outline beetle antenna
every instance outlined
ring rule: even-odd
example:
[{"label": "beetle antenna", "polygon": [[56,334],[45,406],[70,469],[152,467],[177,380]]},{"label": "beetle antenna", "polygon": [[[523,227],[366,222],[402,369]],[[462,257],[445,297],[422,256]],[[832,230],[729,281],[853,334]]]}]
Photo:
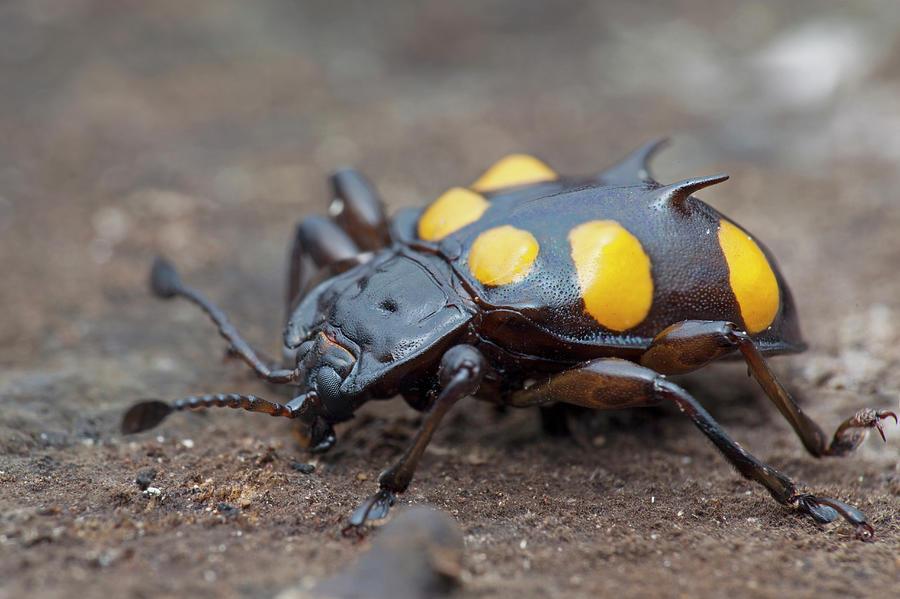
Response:
[{"label": "beetle antenna", "polygon": [[244,340],[227,318],[225,314],[199,292],[183,283],[174,266],[164,258],[158,256],[154,259],[150,279],[150,286],[157,296],[166,299],[181,296],[196,304],[207,313],[216,325],[222,337],[229,342],[234,353],[252,367],[259,377],[271,383],[293,383],[299,375],[298,371],[286,369],[273,369],[263,361],[249,343]]},{"label": "beetle antenna", "polygon": [[270,401],[253,395],[233,394],[208,394],[177,399],[169,403],[157,400],[145,400],[134,405],[125,413],[121,425],[121,433],[131,434],[151,429],[163,421],[167,416],[176,411],[201,408],[225,407],[269,414],[276,417],[294,418],[299,415],[302,403],[306,396],[301,396],[285,405]]},{"label": "beetle antenna", "polygon": [[654,190],[651,193],[656,200],[657,205],[671,204],[678,208],[684,209],[684,204],[688,197],[694,193],[706,187],[723,182],[730,177],[724,174],[720,174],[708,177],[686,179]]},{"label": "beetle antenna", "polygon": [[601,173],[598,177],[604,185],[632,185],[640,183],[657,183],[652,177],[649,170],[649,163],[651,159],[658,151],[669,143],[669,138],[663,137],[650,141],[631,153],[617,164]]}]

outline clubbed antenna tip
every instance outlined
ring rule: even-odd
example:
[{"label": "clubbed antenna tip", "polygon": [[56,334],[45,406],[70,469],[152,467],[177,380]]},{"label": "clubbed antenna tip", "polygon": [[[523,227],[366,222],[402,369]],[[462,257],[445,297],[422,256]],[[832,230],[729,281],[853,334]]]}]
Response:
[{"label": "clubbed antenna tip", "polygon": [[151,271],[150,282],[151,288],[155,295],[162,298],[170,298],[177,295],[182,286],[180,278],[174,266],[168,260],[158,255],[154,259]]},{"label": "clubbed antenna tip", "polygon": [[124,434],[132,434],[144,431],[153,428],[163,421],[163,420],[175,410],[169,404],[156,400],[147,400],[136,404],[127,411],[124,416],[121,425],[121,432]]}]

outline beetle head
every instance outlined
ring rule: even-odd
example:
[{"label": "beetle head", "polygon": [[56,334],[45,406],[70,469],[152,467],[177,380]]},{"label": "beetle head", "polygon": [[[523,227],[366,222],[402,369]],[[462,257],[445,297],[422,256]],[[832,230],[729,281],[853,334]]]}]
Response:
[{"label": "beetle head", "polygon": [[452,285],[453,276],[446,262],[434,256],[409,255],[389,250],[378,254],[371,260],[320,284],[303,299],[289,319],[284,336],[286,362],[296,364],[301,393],[292,403],[299,411],[299,418],[313,429],[321,422],[334,423],[349,419],[360,405],[370,399],[391,397],[402,390],[404,378],[411,373],[424,374],[436,367],[442,353],[471,318],[471,310]]}]

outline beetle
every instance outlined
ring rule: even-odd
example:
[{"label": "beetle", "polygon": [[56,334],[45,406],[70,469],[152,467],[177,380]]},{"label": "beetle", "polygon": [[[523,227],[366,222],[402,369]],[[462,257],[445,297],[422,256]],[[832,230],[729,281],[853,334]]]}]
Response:
[{"label": "beetle", "polygon": [[727,179],[727,175],[688,179],[664,186],[651,177],[647,163],[666,140],[656,140],[641,147],[615,166],[594,176],[564,177],[533,156],[517,154],[503,158],[469,186],[451,188],[426,208],[400,210],[390,222],[377,192],[359,172],[349,169],[333,174],[330,218],[311,216],[299,222],[290,255],[282,368],[255,351],[211,302],[183,282],[170,262],[157,257],[151,272],[151,288],[160,298],[184,297],[204,309],[231,347],[264,381],[293,386],[292,400],[282,404],[250,395],[212,393],[165,402],[150,400],[136,404],[123,416],[122,432],[132,433],[153,427],[175,410],[223,406],[294,419],[299,439],[312,452],[326,451],[335,443],[334,424],[348,420],[365,401],[401,396],[425,417],[407,449],[378,479],[379,489],[350,516],[351,527],[384,517],[411,480],[418,463],[440,421],[454,404],[467,395],[512,407],[544,406],[558,402],[593,408],[622,408],[674,402],[742,475],[766,488],[776,501],[826,524],[843,517],[866,539],[874,533],[863,512],[840,501],[807,492],[785,475],[761,462],[732,440],[692,396],[665,376],[694,371],[721,357],[744,358],[749,370],[813,456],[842,456],[854,450],[874,427],[884,439],[883,420],[898,417],[891,411],[864,408],[842,423],[831,438],[802,411],[769,368],[764,357],[805,350],[792,296],[769,250],[744,229],[691,194]]}]

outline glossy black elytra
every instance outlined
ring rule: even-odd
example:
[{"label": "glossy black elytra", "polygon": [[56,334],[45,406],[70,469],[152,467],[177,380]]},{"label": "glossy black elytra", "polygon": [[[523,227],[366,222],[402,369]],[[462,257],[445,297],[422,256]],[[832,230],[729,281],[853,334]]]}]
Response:
[{"label": "glossy black elytra", "polygon": [[469,395],[517,408],[561,402],[595,408],[623,408],[670,401],[679,406],[743,476],[764,486],[780,504],[794,506],[822,524],[846,518],[864,538],[873,535],[864,515],[848,504],[802,491],[791,479],[764,464],[736,444],[689,394],[664,375],[690,372],[729,354],[742,356],[749,369],[813,456],[844,455],[858,447],[871,427],[883,434],[881,422],[894,413],[864,408],[841,424],[831,439],[799,408],[769,369],[762,356],[804,350],[791,295],[768,250],[736,224],[690,194],[727,178],[723,176],[687,180],[664,186],[650,177],[646,162],[662,142],[645,145],[616,166],[593,177],[561,177],[533,156],[513,155],[502,159],[470,186],[450,189],[426,209],[404,209],[389,223],[375,191],[359,173],[347,169],[332,176],[334,195],[329,218],[314,216],[299,222],[291,254],[288,282],[288,313],[281,368],[266,363],[207,299],[182,283],[170,263],[157,258],[151,276],[153,291],[164,298],[183,296],[205,309],[231,347],[263,380],[296,388],[286,405],[239,394],[202,395],[169,402],[148,401],[137,404],[123,417],[123,432],[132,433],[153,427],[175,409],[226,406],[295,419],[302,442],[311,451],[326,451],[336,442],[332,424],[350,419],[361,403],[398,396],[427,415],[403,457],[379,476],[379,489],[349,518],[352,526],[385,516],[397,495],[407,488],[420,458],[441,419],[457,401]]}]

